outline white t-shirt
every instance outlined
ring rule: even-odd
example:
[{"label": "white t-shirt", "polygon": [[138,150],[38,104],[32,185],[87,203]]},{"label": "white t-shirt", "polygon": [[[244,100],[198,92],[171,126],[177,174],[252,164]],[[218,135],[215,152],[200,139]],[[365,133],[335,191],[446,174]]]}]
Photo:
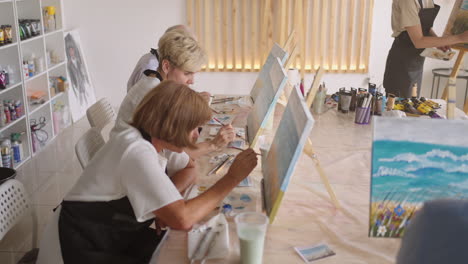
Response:
[{"label": "white t-shirt", "polygon": [[[128,197],[138,222],[142,222],[154,218],[154,211],[176,201],[183,199],[175,186],[169,178],[177,172],[186,167],[189,161],[187,153],[177,153],[166,150],[158,154],[153,145],[144,139],[138,129],[130,128],[110,139],[96,155],[85,169],[75,185],[65,197],[65,201],[110,201]],[[169,176],[165,173],[166,163]]]},{"label": "white t-shirt", "polygon": [[[392,30],[393,32],[392,37],[398,37],[402,32],[406,31],[406,27],[416,26],[420,24],[419,12],[421,8],[418,0],[393,0],[392,7]],[[423,8],[434,8],[433,0],[422,0]]]},{"label": "white t-shirt", "polygon": [[143,55],[138,62],[127,83],[127,92],[129,92],[134,85],[144,76],[144,71],[147,70],[152,70],[156,71],[159,65],[159,62],[155,55],[151,54],[152,53],[148,53],[144,55]]},{"label": "white t-shirt", "polygon": [[110,131],[110,138],[117,134],[123,131],[129,127],[129,123],[131,123],[134,112],[139,104],[147,93],[157,86],[160,82],[159,78],[143,75],[140,80],[136,83],[128,93],[122,102],[119,109],[114,128]]}]

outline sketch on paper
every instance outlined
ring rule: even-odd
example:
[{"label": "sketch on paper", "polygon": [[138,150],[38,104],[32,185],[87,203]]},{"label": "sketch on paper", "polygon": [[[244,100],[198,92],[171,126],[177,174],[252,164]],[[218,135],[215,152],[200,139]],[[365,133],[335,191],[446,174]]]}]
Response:
[{"label": "sketch on paper", "polygon": [[95,98],[94,89],[90,80],[89,74],[85,60],[83,51],[81,47],[80,38],[78,31],[74,30],[65,34],[65,42],[67,61],[67,70],[70,78],[72,90],[68,93],[72,117],[74,122],[78,120],[86,114],[88,107],[95,103],[96,99]]},{"label": "sketch on paper", "polygon": [[312,116],[298,87],[294,87],[271,145],[267,155],[263,157],[262,166],[262,170],[264,178],[264,195],[266,210],[271,223],[273,221],[281,202],[283,196],[288,186],[298,160],[303,150],[313,126],[314,121]]},{"label": "sketch on paper", "polygon": [[372,151],[371,188],[370,223],[369,237],[402,237],[413,216],[422,206],[425,201],[445,198],[462,199],[468,197],[468,139],[466,135],[468,131],[468,122],[461,120],[401,119],[387,118],[376,118],[374,124],[374,135]]},{"label": "sketch on paper", "polygon": [[[456,0],[455,4],[454,5],[445,30],[444,35],[457,35],[462,33],[468,30],[468,0]],[[464,44],[467,45],[468,43]]]},{"label": "sketch on paper", "polygon": [[277,102],[285,87],[287,80],[287,75],[279,58],[277,58],[271,67],[268,78],[264,80],[265,85],[260,91],[259,95],[247,119],[247,131],[248,141],[251,147],[254,148],[258,138],[266,126],[268,120],[273,114]]},{"label": "sketch on paper", "polygon": [[260,71],[252,89],[250,93],[250,96],[253,102],[255,103],[260,92],[264,88],[265,84],[269,81],[269,77],[270,71],[272,66],[276,60],[276,58],[279,58],[281,62],[281,65],[284,65],[289,54],[276,43],[275,42],[265,62]]}]

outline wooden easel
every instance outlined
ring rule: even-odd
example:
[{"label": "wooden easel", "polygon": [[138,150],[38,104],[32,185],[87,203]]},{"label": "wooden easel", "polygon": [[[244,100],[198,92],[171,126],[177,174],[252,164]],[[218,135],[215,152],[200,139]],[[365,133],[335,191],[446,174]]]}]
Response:
[{"label": "wooden easel", "polygon": [[[455,114],[456,100],[456,79],[459,71],[463,62],[465,53],[468,52],[468,47],[461,45],[453,47],[453,49],[459,50],[459,55],[458,53],[457,59],[453,68],[446,87],[445,88],[443,93],[442,98],[447,101],[447,119],[454,119]],[[464,105],[464,112],[468,114],[468,98]]]},{"label": "wooden easel", "polygon": [[[318,158],[313,149],[312,142],[309,137],[307,141],[304,148],[304,153],[312,159],[317,170],[320,176],[321,180],[325,187],[333,203],[338,210],[340,205],[338,200],[332,188],[328,178],[323,169]],[[307,107],[310,109],[313,101],[318,90],[319,84],[324,72],[323,68],[319,68],[317,71],[306,101]],[[285,69],[288,69],[290,65],[295,59],[297,55],[298,49],[297,45],[294,45],[287,62],[285,64]],[[280,100],[277,102],[286,107],[288,95],[287,88],[285,88],[284,93]],[[290,46],[295,34],[295,30],[289,35],[288,39],[283,47],[287,50]]]}]

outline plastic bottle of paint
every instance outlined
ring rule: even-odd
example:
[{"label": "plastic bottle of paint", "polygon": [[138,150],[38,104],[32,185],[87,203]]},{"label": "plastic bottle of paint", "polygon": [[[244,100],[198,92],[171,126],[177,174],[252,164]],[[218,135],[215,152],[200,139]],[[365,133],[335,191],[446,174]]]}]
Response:
[{"label": "plastic bottle of paint", "polygon": [[15,163],[19,163],[22,161],[23,155],[22,147],[22,143],[20,140],[21,133],[13,133],[11,136],[12,144],[13,160]]}]

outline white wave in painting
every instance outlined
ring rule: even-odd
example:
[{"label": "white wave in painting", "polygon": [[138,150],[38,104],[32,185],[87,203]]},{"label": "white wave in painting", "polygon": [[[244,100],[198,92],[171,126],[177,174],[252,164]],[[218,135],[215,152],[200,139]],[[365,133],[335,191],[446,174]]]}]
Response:
[{"label": "white wave in painting", "polygon": [[449,183],[448,185],[451,187],[453,187],[461,189],[468,190],[468,180],[465,181],[457,183]]},{"label": "white wave in painting", "polygon": [[409,166],[404,169],[402,169],[406,172],[413,172],[417,171],[421,169],[425,169],[430,168],[435,169],[439,169],[446,173],[467,173],[468,175],[468,165],[466,164],[456,165],[438,162],[427,161],[425,162],[421,162],[421,163],[417,165],[413,165]]},{"label": "white wave in painting", "polygon": [[378,177],[393,176],[397,176],[407,178],[417,178],[415,175],[405,172],[395,168],[390,168],[381,166],[375,174],[373,174],[373,177]]},{"label": "white wave in painting", "polygon": [[459,157],[451,152],[438,149],[435,149],[421,155],[417,155],[413,153],[406,153],[400,154],[392,158],[382,158],[378,160],[381,162],[398,162],[402,161],[410,163],[415,162],[423,162],[428,160],[428,158],[440,158],[444,159],[448,158],[452,160],[457,162],[464,161],[468,161],[468,154]]}]

